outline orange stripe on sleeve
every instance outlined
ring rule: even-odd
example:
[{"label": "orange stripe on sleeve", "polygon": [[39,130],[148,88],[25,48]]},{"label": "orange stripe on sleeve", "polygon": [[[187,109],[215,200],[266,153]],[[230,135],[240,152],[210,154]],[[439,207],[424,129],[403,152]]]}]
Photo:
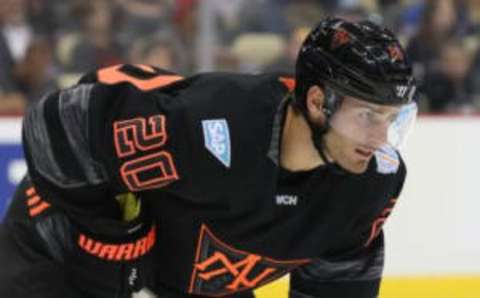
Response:
[{"label": "orange stripe on sleeve", "polygon": [[32,216],[33,217],[38,215],[51,206],[50,205],[50,204],[46,202],[42,201],[40,204],[30,209],[29,212],[30,216]]},{"label": "orange stripe on sleeve", "polygon": [[30,197],[31,196],[37,193],[36,192],[36,191],[34,187],[29,187],[31,188],[28,188],[25,192],[26,195]]},{"label": "orange stripe on sleeve", "polygon": [[30,198],[27,200],[27,204],[28,206],[32,206],[35,205],[41,201],[41,199],[38,195],[34,195],[36,196]]}]

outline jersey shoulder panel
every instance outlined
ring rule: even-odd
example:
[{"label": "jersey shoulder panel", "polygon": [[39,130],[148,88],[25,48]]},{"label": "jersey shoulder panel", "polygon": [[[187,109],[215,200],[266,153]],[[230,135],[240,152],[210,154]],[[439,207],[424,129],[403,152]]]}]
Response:
[{"label": "jersey shoulder panel", "polygon": [[106,85],[111,85],[126,84],[137,88],[138,89],[146,92],[163,87],[180,80],[184,79],[183,77],[173,72],[153,66],[138,64],[119,64],[95,70],[82,76],[78,83],[100,83]]},{"label": "jersey shoulder panel", "polygon": [[23,129],[24,146],[30,170],[38,173],[52,183],[60,187],[77,187],[88,184],[100,184],[107,179],[105,171],[94,160],[89,145],[90,136],[87,111],[89,107],[94,84],[81,84],[70,88],[52,93],[46,96],[28,110],[24,118]]},{"label": "jersey shoulder panel", "polygon": [[[116,174],[112,173],[111,149],[123,150],[115,139],[115,133],[131,138],[125,142],[144,141],[162,143],[163,134],[157,130],[164,129],[165,117],[159,107],[164,97],[152,97],[153,91],[184,79],[179,76],[146,66],[119,65],[110,67],[84,76],[77,85],[47,95],[28,110],[24,119],[23,130],[24,146],[30,171],[62,189],[85,187],[111,183]],[[131,146],[145,148],[142,143],[136,143]],[[142,140],[143,135],[149,140]],[[120,182],[120,189],[125,188]]]}]

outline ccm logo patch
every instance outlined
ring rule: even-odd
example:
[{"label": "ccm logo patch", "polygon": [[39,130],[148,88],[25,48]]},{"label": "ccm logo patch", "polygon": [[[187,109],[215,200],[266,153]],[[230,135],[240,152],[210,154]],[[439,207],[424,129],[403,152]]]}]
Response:
[{"label": "ccm logo patch", "polygon": [[227,121],[224,119],[215,119],[211,120],[203,120],[202,124],[204,139],[205,146],[209,152],[213,154],[218,160],[228,168],[230,167],[231,161],[231,150],[230,137],[228,125]]},{"label": "ccm logo patch", "polygon": [[292,206],[296,206],[298,202],[298,196],[294,195],[276,195],[275,199],[277,205]]}]

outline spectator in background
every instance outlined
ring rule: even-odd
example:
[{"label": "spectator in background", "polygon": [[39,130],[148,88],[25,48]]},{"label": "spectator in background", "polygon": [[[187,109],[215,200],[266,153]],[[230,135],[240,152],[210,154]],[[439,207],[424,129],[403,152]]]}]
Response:
[{"label": "spectator in background", "polygon": [[14,76],[20,89],[23,93],[28,103],[38,100],[46,94],[58,88],[55,78],[54,72],[53,53],[48,39],[40,37],[36,37],[30,44],[23,60],[19,62],[15,68]]},{"label": "spectator in background", "polygon": [[217,41],[222,45],[224,45],[232,42],[237,35],[242,33],[241,25],[245,22],[244,17],[242,14],[242,10],[244,10],[246,0],[232,0],[228,1],[220,0],[211,0],[210,4],[211,3],[215,20],[216,33],[218,34]]},{"label": "spectator in background", "polygon": [[30,0],[26,2],[28,18],[31,25],[36,34],[39,34],[43,36],[53,37],[55,35],[60,17],[60,15],[56,13],[59,6],[59,0]]},{"label": "spectator in background", "polygon": [[246,1],[243,1],[243,4],[239,11],[239,14],[241,21],[239,28],[240,32],[264,32],[280,34],[284,36],[288,35],[289,27],[284,12],[289,1],[281,0],[274,1],[270,0],[250,0]]},{"label": "spectator in background", "polygon": [[14,83],[12,79],[12,72],[14,64],[14,60],[12,52],[10,48],[9,43],[6,36],[3,31],[4,27],[3,25],[7,16],[6,15],[7,11],[6,11],[5,7],[0,5],[0,29],[2,29],[0,32],[0,90],[4,93],[13,91],[15,88]]},{"label": "spectator in background", "polygon": [[[289,30],[288,22],[285,17],[285,10],[291,1],[287,0],[231,0],[227,1],[221,0],[210,0],[215,17],[215,21],[219,43],[223,45],[232,43],[237,36],[243,33],[249,33],[253,32],[260,33],[274,33],[286,36]],[[305,2],[297,0],[296,2]]]},{"label": "spectator in background", "polygon": [[438,67],[427,75],[423,86],[423,90],[427,98],[429,112],[440,113],[448,112],[463,113],[473,112],[472,91],[469,82],[469,75],[470,58],[469,54],[461,40],[454,39],[445,43],[440,50]]},{"label": "spectator in background", "polygon": [[13,58],[14,62],[21,60],[24,56],[28,46],[33,37],[33,30],[28,22],[25,0],[2,0],[0,11],[1,22],[1,32],[5,39],[12,58]]},{"label": "spectator in background", "polygon": [[185,67],[189,73],[195,69],[195,62],[193,58],[196,48],[196,41],[198,30],[198,13],[199,7],[198,0],[175,0],[173,24],[176,35],[183,47],[187,52],[185,64]]},{"label": "spectator in background", "polygon": [[[236,0],[230,1],[216,0],[212,0],[213,11],[217,37],[215,41],[216,43],[215,59],[217,68],[227,71],[256,72],[261,70],[265,65],[270,63],[283,51],[284,39],[287,35],[289,30],[289,21],[286,15],[291,1],[285,0]],[[272,59],[267,59],[269,55]],[[270,55],[269,51],[273,51]]]},{"label": "spectator in background", "polygon": [[173,8],[170,4],[168,0],[116,0],[122,15],[121,36],[122,44],[128,45],[136,39],[140,37],[152,35],[160,29],[171,28],[171,17]]},{"label": "spectator in background", "polygon": [[27,21],[26,14],[25,0],[2,0],[0,7],[0,113],[22,113],[25,105],[25,100],[23,94],[19,91],[13,76],[13,71],[17,62],[24,58],[26,50],[29,45],[33,35],[31,27]]},{"label": "spectator in background", "polygon": [[281,56],[272,63],[265,67],[264,71],[269,72],[275,72],[294,75],[296,60],[298,53],[303,41],[306,37],[309,31],[309,28],[303,27],[293,29],[288,39],[283,55]]},{"label": "spectator in background", "polygon": [[[358,22],[368,18],[370,13],[365,7],[358,5],[360,6],[354,6],[346,7],[342,8],[337,11],[336,11],[335,15],[347,20],[354,22]],[[375,20],[376,23],[378,23],[382,20]]]},{"label": "spectator in background", "polygon": [[[402,4],[398,10],[399,17],[397,26],[393,28],[397,32],[408,39],[411,38],[417,34],[422,23],[424,18],[424,11],[426,4],[427,0],[419,0],[415,1],[402,1]],[[388,13],[388,7],[387,10],[382,10]]]},{"label": "spectator in background", "polygon": [[429,72],[434,71],[438,62],[440,52],[446,40],[456,37],[463,37],[467,30],[467,24],[465,20],[460,21],[459,16],[467,16],[466,7],[464,1],[444,0],[428,0],[425,4],[423,11],[422,22],[418,32],[410,41],[407,48],[407,53],[413,63],[417,79],[421,82],[427,76]]},{"label": "spectator in background", "polygon": [[480,1],[476,0],[468,0],[468,5],[470,16],[470,18],[476,32],[480,31],[479,29],[480,25]]},{"label": "spectator in background", "polygon": [[[296,30],[300,28],[308,28],[314,26],[324,13],[318,1],[308,0],[291,1],[287,0],[274,1],[270,0],[263,1],[259,0],[253,1],[236,0],[235,3],[231,3],[222,10],[218,8],[217,24],[222,29],[219,29],[220,40],[216,58],[217,64],[222,70],[248,72],[256,72],[260,71],[293,73],[294,61],[300,45],[299,32],[305,30]],[[228,22],[230,26],[221,25]]]},{"label": "spectator in background", "polygon": [[300,0],[302,1],[289,1],[289,4],[285,8],[285,17],[288,22],[289,29],[290,28],[306,27],[311,28],[317,25],[317,20],[323,17],[328,12],[324,8],[324,3],[329,1]]},{"label": "spectator in background", "polygon": [[173,32],[169,31],[161,31],[152,36],[148,36],[137,40],[133,45],[129,54],[130,63],[137,64],[143,64],[157,66],[157,67],[183,74],[185,71],[185,51]]},{"label": "spectator in background", "polygon": [[85,72],[94,68],[102,67],[120,63],[123,61],[122,48],[116,40],[116,33],[113,29],[113,13],[111,3],[105,0],[90,1],[84,1],[84,16],[82,20],[83,27],[78,40],[72,50],[72,56],[70,60],[71,65],[66,66],[68,71],[73,72]]},{"label": "spectator in background", "polygon": [[480,111],[480,47],[477,47],[477,48],[471,60],[472,61],[470,69],[468,76],[468,85],[472,94],[472,101],[474,106],[477,111]]},{"label": "spectator in background", "polygon": [[403,1],[399,0],[379,0],[378,3],[379,12],[382,17],[382,22],[384,26],[395,32],[404,33],[399,31],[399,24],[402,16],[403,10]]}]

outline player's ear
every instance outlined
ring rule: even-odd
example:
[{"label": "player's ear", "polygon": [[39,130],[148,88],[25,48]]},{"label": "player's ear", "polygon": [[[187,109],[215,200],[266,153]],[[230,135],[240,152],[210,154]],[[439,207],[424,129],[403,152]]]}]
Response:
[{"label": "player's ear", "polygon": [[316,85],[311,86],[307,92],[306,99],[306,106],[310,117],[312,121],[321,124],[325,121],[326,117],[323,108],[325,100],[325,96],[324,92],[322,88]]}]

